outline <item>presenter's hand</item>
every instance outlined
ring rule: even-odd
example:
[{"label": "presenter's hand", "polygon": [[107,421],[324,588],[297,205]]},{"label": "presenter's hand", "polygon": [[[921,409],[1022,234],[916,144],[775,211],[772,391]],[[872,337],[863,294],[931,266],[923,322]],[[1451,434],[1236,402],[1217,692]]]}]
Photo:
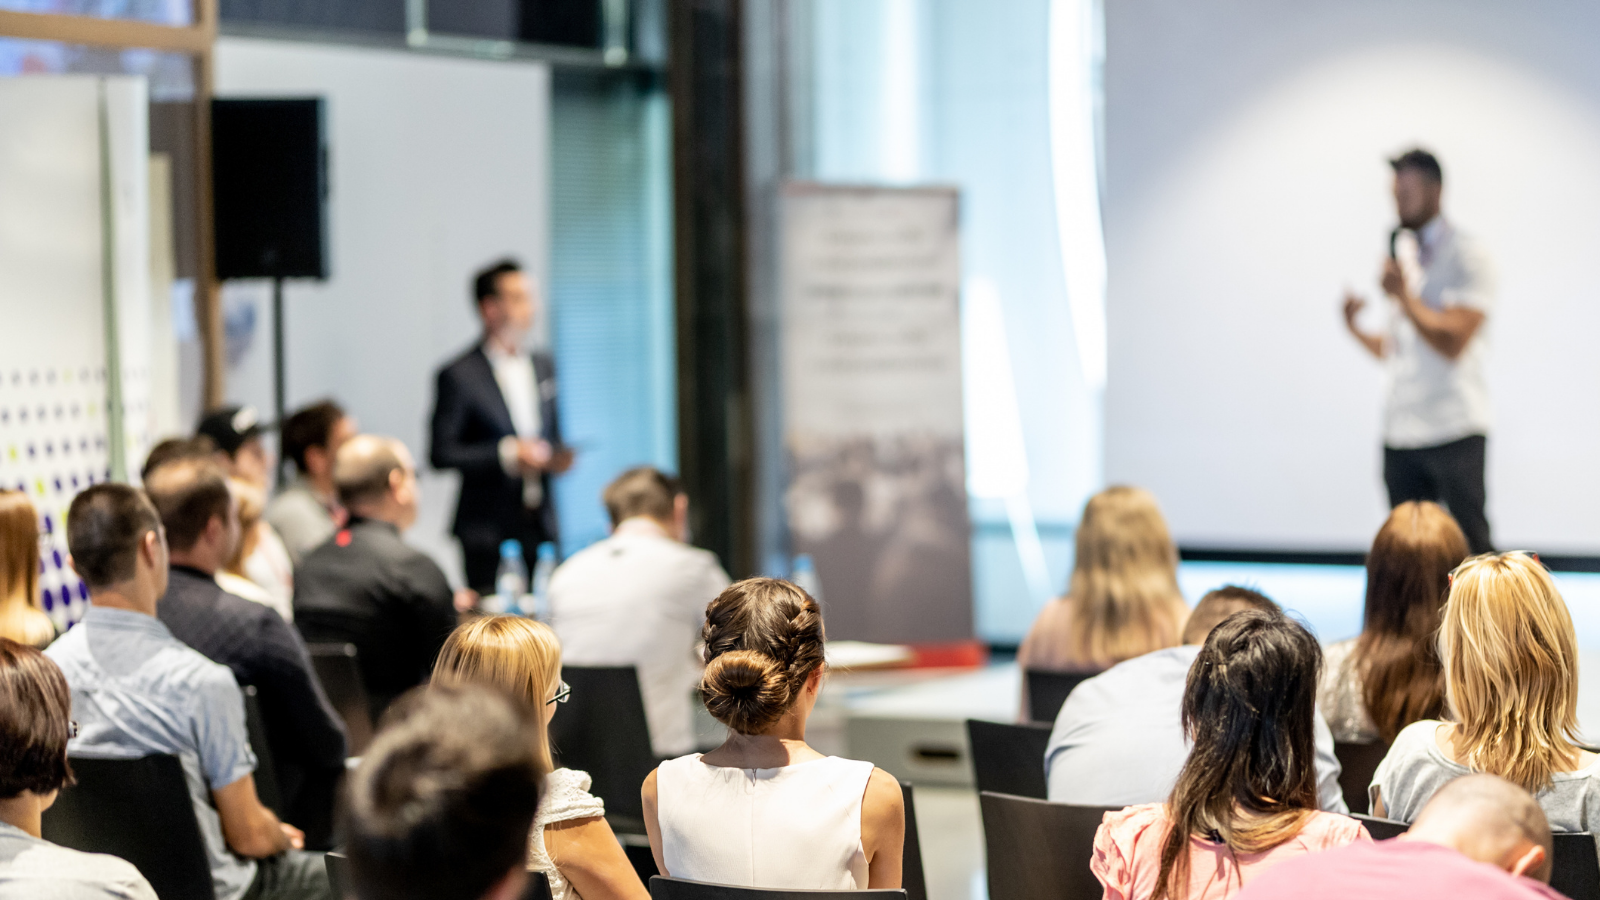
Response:
[{"label": "presenter's hand", "polygon": [[1351,292],[1346,292],[1343,307],[1344,317],[1348,328],[1353,332],[1359,332],[1356,320],[1366,304],[1366,300]]},{"label": "presenter's hand", "polygon": [[280,822],[279,824],[283,834],[287,840],[289,849],[300,850],[304,849],[305,841],[303,831],[287,823]]},{"label": "presenter's hand", "polygon": [[563,448],[554,452],[546,470],[553,474],[563,474],[572,468],[575,460],[575,454],[573,450],[567,448]]},{"label": "presenter's hand", "polygon": [[1393,259],[1386,259],[1384,265],[1381,277],[1381,284],[1385,293],[1397,299],[1402,299],[1406,296],[1407,290],[1404,274],[1398,262]]},{"label": "presenter's hand", "polygon": [[455,591],[453,595],[453,606],[458,613],[464,613],[476,608],[481,596],[475,591],[469,588],[463,587]]},{"label": "presenter's hand", "polygon": [[543,472],[549,469],[554,455],[554,449],[546,440],[524,439],[518,442],[518,448],[517,457],[519,465],[525,473]]}]

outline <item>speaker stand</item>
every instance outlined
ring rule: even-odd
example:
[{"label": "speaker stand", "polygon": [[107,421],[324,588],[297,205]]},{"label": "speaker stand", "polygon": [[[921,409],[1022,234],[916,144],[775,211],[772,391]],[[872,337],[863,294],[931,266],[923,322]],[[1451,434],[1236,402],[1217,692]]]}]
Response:
[{"label": "speaker stand", "polygon": [[277,462],[277,485],[280,490],[287,485],[289,473],[288,461],[282,452],[281,430],[286,416],[285,377],[285,319],[283,295],[284,278],[276,276],[273,280],[273,350],[274,408],[275,426],[279,431],[280,437],[279,446],[280,450]]}]

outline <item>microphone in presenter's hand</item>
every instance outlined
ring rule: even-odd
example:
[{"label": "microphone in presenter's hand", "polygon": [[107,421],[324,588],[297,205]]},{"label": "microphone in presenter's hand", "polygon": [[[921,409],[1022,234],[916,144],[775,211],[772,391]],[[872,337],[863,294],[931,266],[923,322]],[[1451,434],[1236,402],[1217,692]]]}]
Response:
[{"label": "microphone in presenter's hand", "polygon": [[1405,226],[1397,226],[1390,231],[1388,243],[1388,255],[1391,260],[1397,260],[1397,241]]}]

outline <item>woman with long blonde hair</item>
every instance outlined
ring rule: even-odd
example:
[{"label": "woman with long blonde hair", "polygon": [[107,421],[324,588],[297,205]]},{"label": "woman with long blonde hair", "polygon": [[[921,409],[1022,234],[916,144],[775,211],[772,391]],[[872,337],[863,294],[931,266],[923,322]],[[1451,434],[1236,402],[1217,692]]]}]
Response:
[{"label": "woman with long blonde hair", "polygon": [[553,767],[548,747],[547,725],[571,691],[561,680],[561,647],[553,631],[541,622],[513,615],[478,617],[457,627],[443,645],[433,671],[432,684],[483,684],[506,692],[538,712],[539,747],[546,778],[529,840],[527,867],[547,875],[554,900],[648,900],[649,895],[604,818],[604,803],[588,791],[592,781],[586,772]]},{"label": "woman with long blonde hair", "polygon": [[1555,831],[1587,832],[1600,828],[1600,757],[1580,747],[1577,716],[1578,656],[1574,627],[1563,598],[1536,555],[1511,552],[1475,556],[1454,570],[1438,638],[1439,653],[1444,667],[1447,703],[1456,721],[1421,720],[1402,730],[1375,774],[1371,790],[1374,814],[1410,823],[1440,786],[1472,771],[1498,775],[1535,795]]},{"label": "woman with long blonde hair", "polygon": [[23,491],[0,489],[0,636],[41,649],[49,645],[57,635],[55,625],[40,607],[40,561],[38,517],[35,509]]},{"label": "woman with long blonde hair", "polygon": [[1083,672],[1096,672],[1145,653],[1178,645],[1188,609],[1177,584],[1178,555],[1155,498],[1147,491],[1131,486],[1113,486],[1093,496],[1086,505],[1077,530],[1074,566],[1066,595],[1050,602],[1039,614],[1018,651],[1018,663],[1024,669]]}]

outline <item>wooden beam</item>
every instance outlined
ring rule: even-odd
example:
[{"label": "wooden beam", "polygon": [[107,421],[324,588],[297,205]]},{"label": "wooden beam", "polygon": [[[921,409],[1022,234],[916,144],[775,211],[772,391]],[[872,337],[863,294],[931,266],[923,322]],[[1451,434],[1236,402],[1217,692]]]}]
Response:
[{"label": "wooden beam", "polygon": [[[196,57],[195,107],[197,260],[195,294],[197,323],[202,346],[202,410],[208,410],[222,405],[226,398],[225,338],[220,293],[221,287],[216,277],[214,234],[213,183],[211,124],[211,102],[214,86],[213,42],[209,41]],[[194,0],[196,26],[215,35],[218,17],[218,0]]]},{"label": "wooden beam", "polygon": [[[34,13],[0,10],[0,35],[16,38],[56,41],[74,44],[115,47],[136,47],[191,54],[208,53],[216,34],[216,17],[198,17],[194,26],[170,26],[134,20]],[[206,0],[196,5],[205,5]]]}]

